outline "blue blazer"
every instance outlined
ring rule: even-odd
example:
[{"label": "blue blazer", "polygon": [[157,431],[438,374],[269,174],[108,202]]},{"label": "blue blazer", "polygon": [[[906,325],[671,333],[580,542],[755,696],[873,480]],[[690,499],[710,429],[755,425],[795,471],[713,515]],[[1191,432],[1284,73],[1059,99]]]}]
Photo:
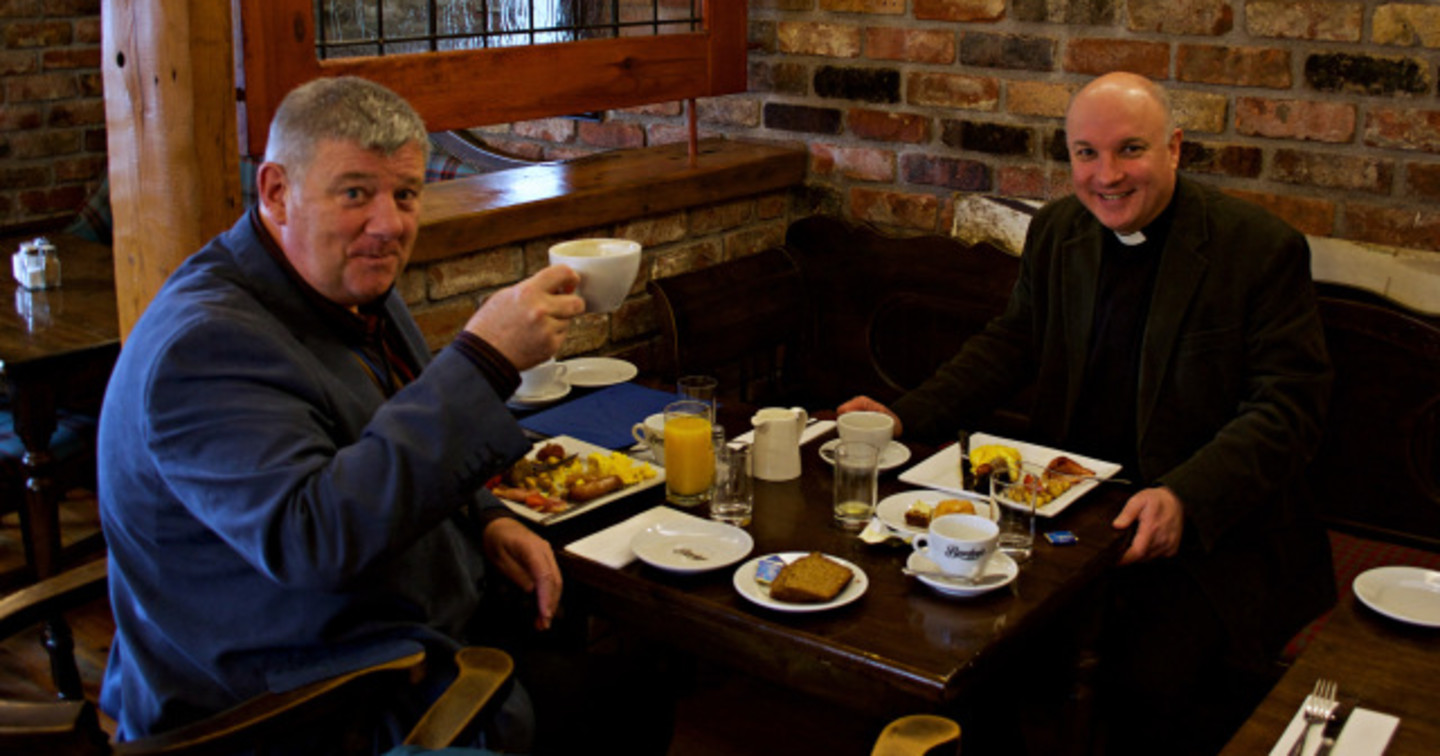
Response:
[{"label": "blue blazer", "polygon": [[109,550],[110,588],[117,629],[102,689],[102,708],[118,721],[121,739],[163,731],[231,706],[263,691],[287,688],[366,663],[407,643],[430,647],[432,659],[447,660],[462,643],[481,596],[484,567],[479,547],[459,521],[468,506],[501,507],[482,487],[484,480],[530,449],[519,427],[481,371],[452,346],[431,357],[420,332],[397,292],[388,293],[384,305],[416,364],[427,365],[417,378],[387,401],[348,348],[316,313],[293,281],[263,247],[249,213],[176,269],[129,334],[109,384],[100,422],[99,500]]}]

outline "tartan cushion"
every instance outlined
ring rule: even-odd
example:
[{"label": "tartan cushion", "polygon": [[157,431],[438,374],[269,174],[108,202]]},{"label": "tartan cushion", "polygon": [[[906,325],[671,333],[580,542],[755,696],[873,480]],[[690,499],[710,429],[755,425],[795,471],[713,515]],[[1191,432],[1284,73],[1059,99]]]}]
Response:
[{"label": "tartan cushion", "polygon": [[[1396,565],[1412,566],[1440,571],[1440,553],[1355,536],[1335,531],[1329,531],[1337,590],[1339,601],[1348,601],[1353,595],[1353,581],[1362,573],[1374,567]],[[1314,620],[1288,642],[1282,654],[1284,660],[1294,659],[1329,620],[1331,612],[1327,612]]]},{"label": "tartan cushion", "polygon": [[[94,446],[97,422],[95,416],[61,410],[58,414],[56,430],[51,438],[51,452],[57,462],[67,460]],[[14,428],[14,415],[8,410],[0,410],[0,476],[18,479],[23,466],[24,447]]]}]

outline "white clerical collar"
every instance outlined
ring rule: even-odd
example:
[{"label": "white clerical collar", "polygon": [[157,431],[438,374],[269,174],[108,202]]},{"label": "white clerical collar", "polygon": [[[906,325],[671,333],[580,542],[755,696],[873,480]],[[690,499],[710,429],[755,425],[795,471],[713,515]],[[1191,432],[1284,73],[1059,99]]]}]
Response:
[{"label": "white clerical collar", "polygon": [[1127,234],[1115,232],[1117,239],[1123,244],[1127,246],[1137,246],[1146,242],[1146,237],[1142,231],[1138,231]]}]

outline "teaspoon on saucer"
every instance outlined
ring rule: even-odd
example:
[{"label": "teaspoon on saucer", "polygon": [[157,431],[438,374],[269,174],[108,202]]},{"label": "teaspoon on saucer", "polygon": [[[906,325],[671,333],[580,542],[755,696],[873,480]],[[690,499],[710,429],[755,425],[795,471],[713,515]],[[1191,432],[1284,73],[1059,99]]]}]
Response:
[{"label": "teaspoon on saucer", "polygon": [[961,584],[969,586],[983,586],[1001,582],[1007,579],[1007,575],[1003,573],[992,573],[983,575],[979,577],[971,577],[930,570],[916,570],[905,566],[902,570],[903,574],[910,576],[932,578]]}]

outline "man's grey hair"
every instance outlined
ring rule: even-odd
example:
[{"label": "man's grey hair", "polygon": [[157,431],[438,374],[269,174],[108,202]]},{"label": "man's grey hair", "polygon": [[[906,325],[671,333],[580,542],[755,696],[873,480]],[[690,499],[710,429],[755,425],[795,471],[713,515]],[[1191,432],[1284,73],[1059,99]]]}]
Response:
[{"label": "man's grey hair", "polygon": [[315,79],[292,90],[282,101],[271,123],[264,161],[283,165],[293,181],[299,181],[315,156],[318,144],[325,140],[347,141],[388,156],[410,143],[419,147],[428,163],[430,145],[424,121],[406,100],[388,88],[362,78],[348,76]]}]

